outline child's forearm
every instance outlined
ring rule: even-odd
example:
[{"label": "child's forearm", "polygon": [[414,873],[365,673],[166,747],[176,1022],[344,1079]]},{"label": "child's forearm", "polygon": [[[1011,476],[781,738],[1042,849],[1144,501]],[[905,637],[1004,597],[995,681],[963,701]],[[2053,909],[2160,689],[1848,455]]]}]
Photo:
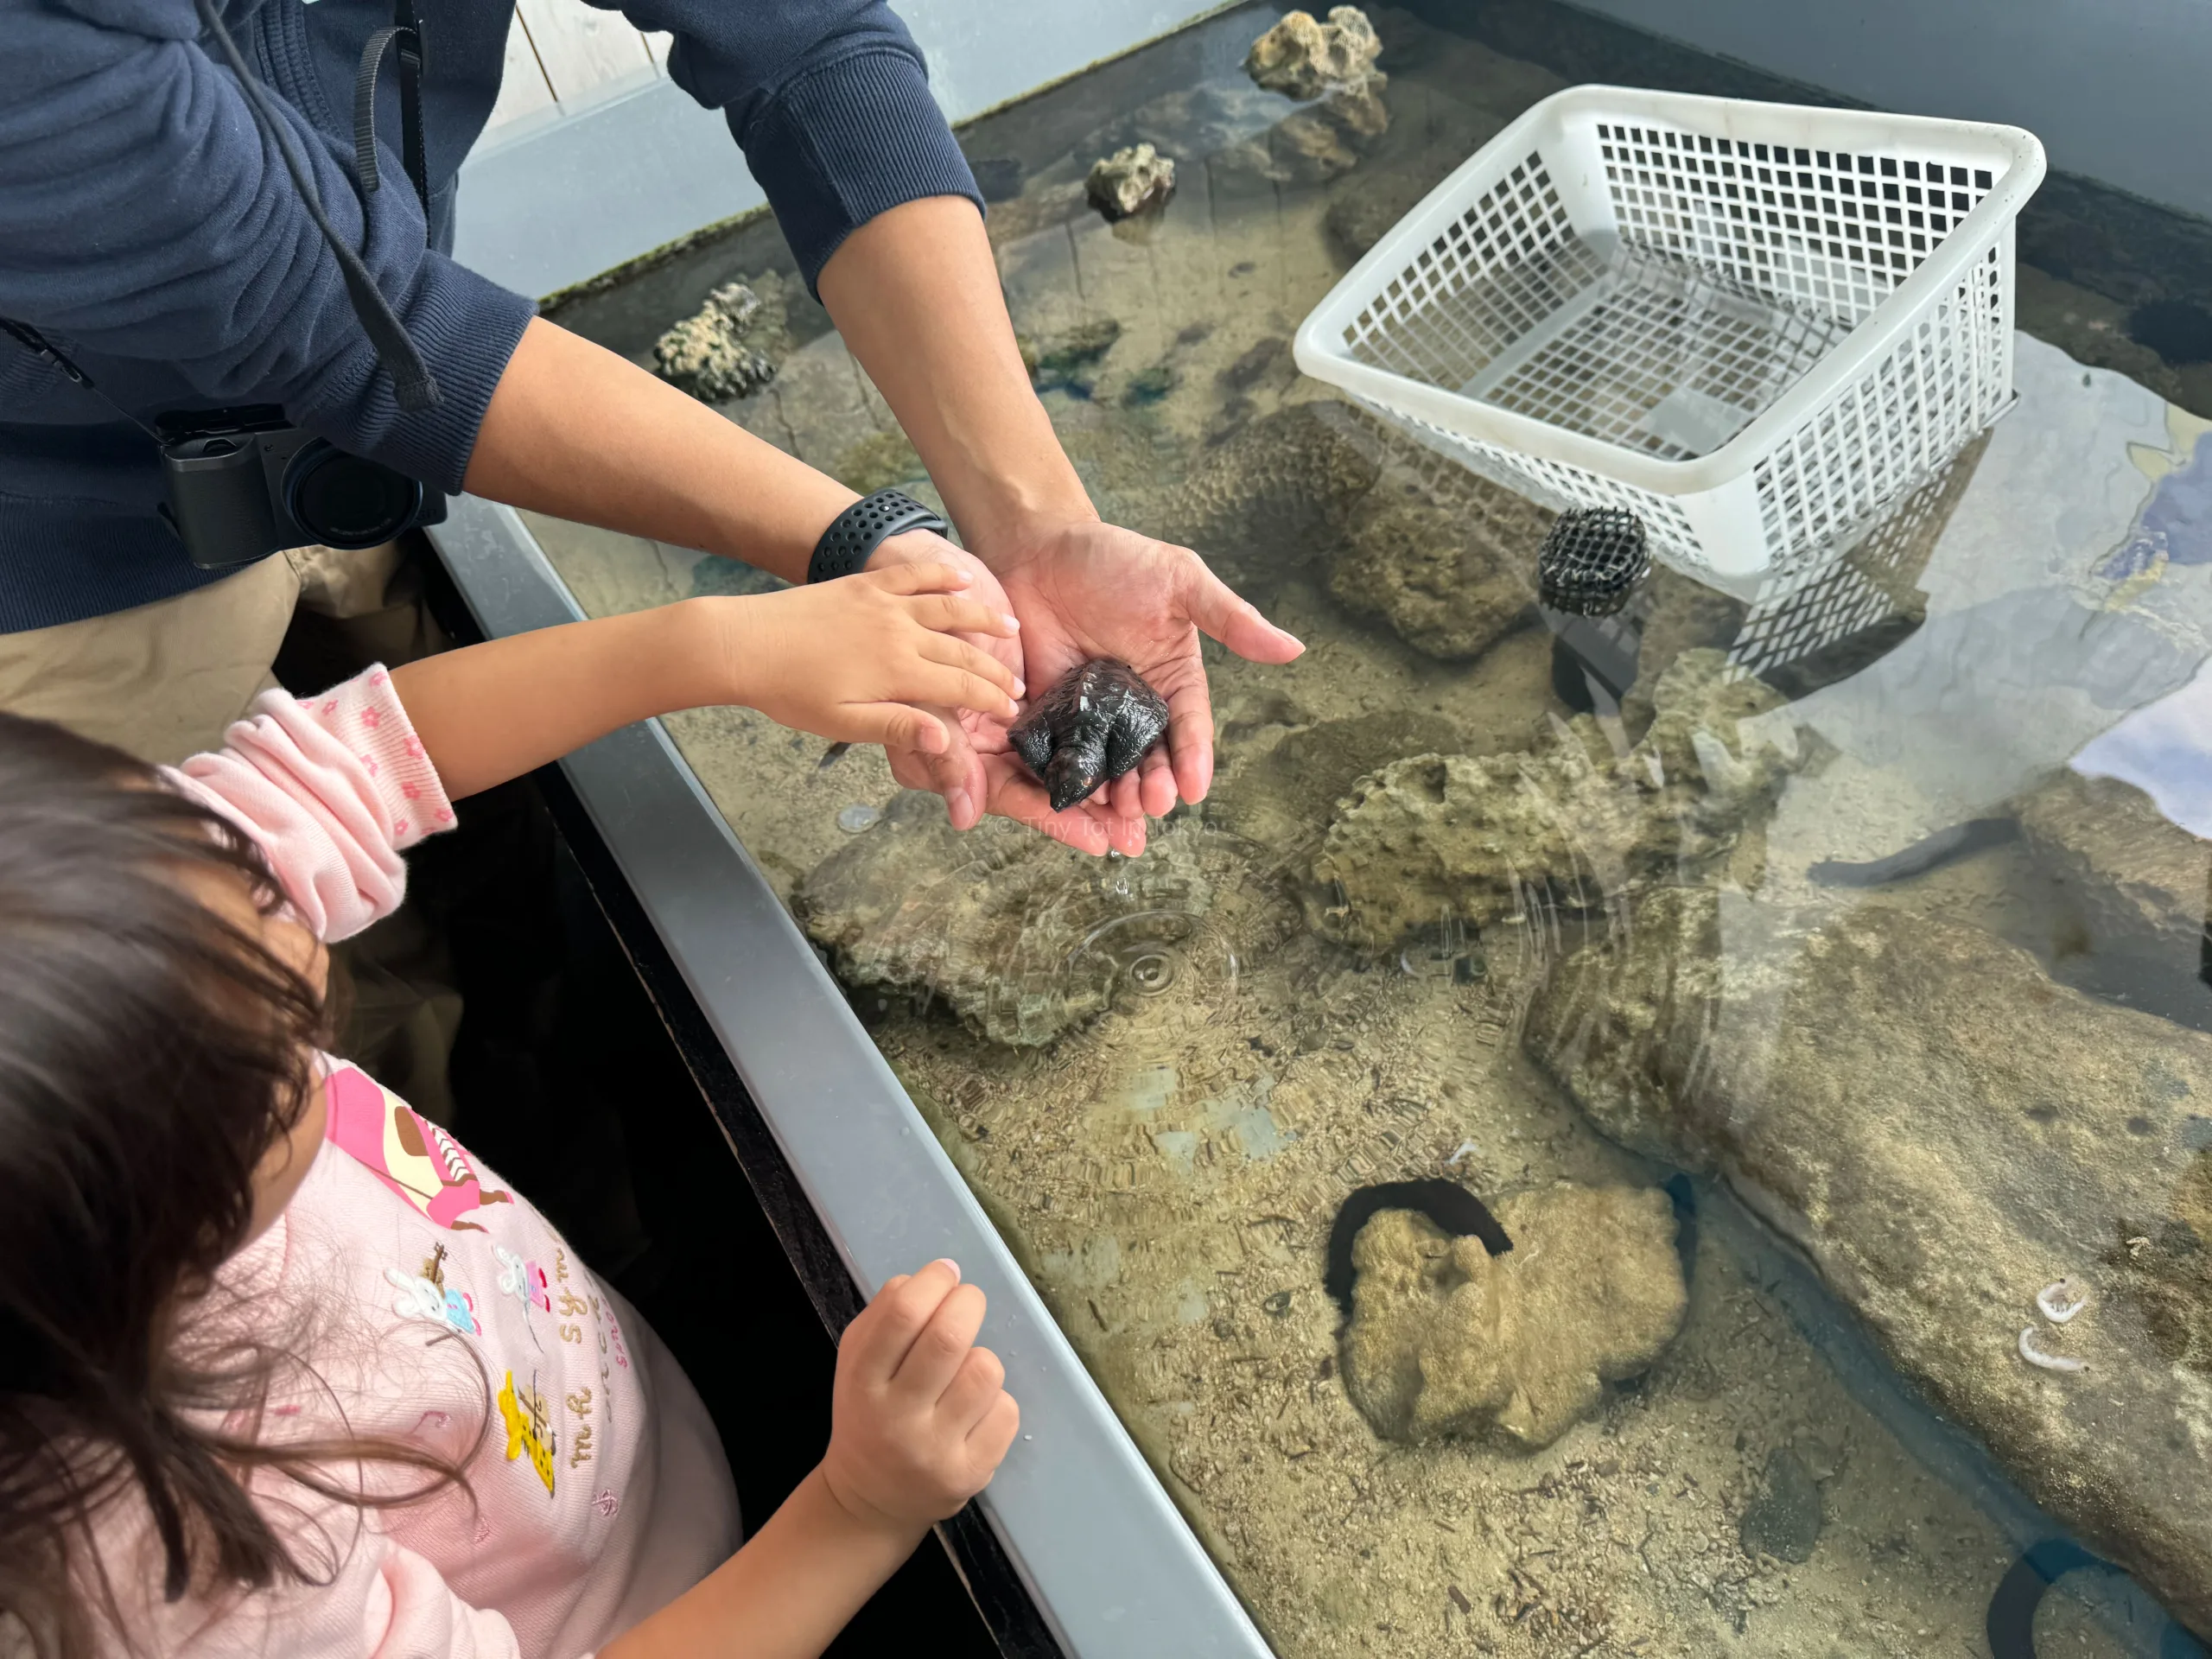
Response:
[{"label": "child's forearm", "polygon": [[393,686],[450,798],[460,799],[545,765],[626,724],[679,709],[743,700],[728,667],[731,653],[723,639],[733,601],[706,599],[531,632],[423,658],[392,671]]},{"label": "child's forearm", "polygon": [[601,1649],[601,1659],[813,1659],[915,1549],[926,1529],[858,1520],[837,1501],[817,1467],[735,1555],[693,1589]]}]

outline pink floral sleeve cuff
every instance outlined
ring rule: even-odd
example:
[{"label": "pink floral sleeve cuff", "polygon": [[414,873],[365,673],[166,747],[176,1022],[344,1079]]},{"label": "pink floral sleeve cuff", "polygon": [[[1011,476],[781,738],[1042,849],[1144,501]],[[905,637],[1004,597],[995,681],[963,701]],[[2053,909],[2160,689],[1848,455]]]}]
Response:
[{"label": "pink floral sleeve cuff", "polygon": [[[428,836],[453,827],[456,817],[442,782],[397,695],[388,670],[379,664],[299,706],[346,747],[388,814],[392,849],[403,852]],[[255,712],[264,712],[266,696]]]}]

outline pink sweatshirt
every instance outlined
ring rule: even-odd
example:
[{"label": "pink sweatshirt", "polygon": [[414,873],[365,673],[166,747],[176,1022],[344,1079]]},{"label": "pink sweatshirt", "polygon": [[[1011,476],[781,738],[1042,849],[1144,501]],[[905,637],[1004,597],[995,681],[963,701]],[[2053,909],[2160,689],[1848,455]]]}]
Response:
[{"label": "pink sweatshirt", "polygon": [[[427,1656],[576,1659],[667,1603],[726,1559],[740,1541],[735,1497],[715,1428],[675,1361],[622,1300],[601,1285],[542,1217],[447,1135],[348,1063],[325,1059],[328,1128],[313,1167],[279,1221],[224,1268],[219,1287],[244,1306],[318,1310],[309,1363],[322,1384],[281,1390],[264,1434],[327,1434],[342,1414],[352,1432],[403,1437],[458,1455],[486,1428],[467,1466],[472,1489],[383,1512],[271,1492],[263,1503],[329,1578],[212,1604],[162,1602],[157,1554],[138,1570],[129,1554],[151,1548],[142,1527],[126,1522],[102,1544],[145,1651],[208,1659],[427,1659]],[[172,784],[234,820],[261,845],[296,911],[327,940],[346,937],[391,911],[404,892],[404,850],[454,817],[385,671],[378,668],[307,704],[272,690],[228,734],[226,747],[168,774]],[[390,1485],[392,1471],[372,1464],[361,1478]]]}]

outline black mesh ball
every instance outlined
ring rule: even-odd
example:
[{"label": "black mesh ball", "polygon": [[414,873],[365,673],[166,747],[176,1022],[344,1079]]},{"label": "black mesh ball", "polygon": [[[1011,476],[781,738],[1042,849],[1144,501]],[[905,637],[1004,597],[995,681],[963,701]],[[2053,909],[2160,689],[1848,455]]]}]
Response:
[{"label": "black mesh ball", "polygon": [[1560,514],[1537,555],[1541,603],[1556,611],[1598,616],[1612,614],[1622,608],[1649,569],[1644,526],[1637,515],[1624,508],[1605,507],[1571,510]]}]

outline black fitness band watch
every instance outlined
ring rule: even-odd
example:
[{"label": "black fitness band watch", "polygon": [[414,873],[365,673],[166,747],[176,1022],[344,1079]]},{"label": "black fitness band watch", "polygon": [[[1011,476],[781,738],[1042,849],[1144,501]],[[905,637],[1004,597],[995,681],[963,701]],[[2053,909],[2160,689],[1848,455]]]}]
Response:
[{"label": "black fitness band watch", "polygon": [[920,528],[944,532],[949,527],[944,518],[898,489],[886,488],[862,498],[842,512],[822,534],[810,561],[805,579],[810,583],[830,581],[859,571],[882,542],[893,536]]}]

